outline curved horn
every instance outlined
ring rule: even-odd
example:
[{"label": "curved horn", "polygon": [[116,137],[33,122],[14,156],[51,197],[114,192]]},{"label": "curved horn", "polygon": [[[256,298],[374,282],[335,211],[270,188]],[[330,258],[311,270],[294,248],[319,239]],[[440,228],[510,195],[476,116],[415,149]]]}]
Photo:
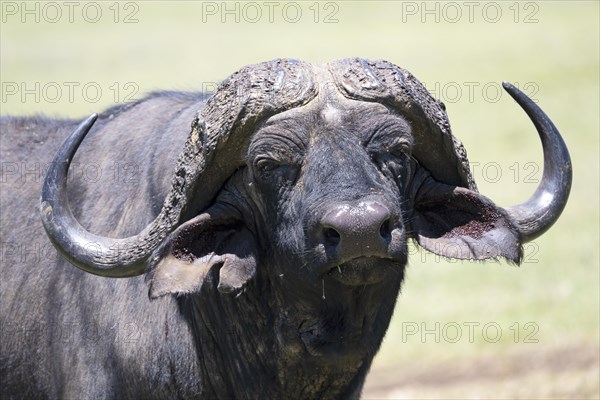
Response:
[{"label": "curved horn", "polygon": [[73,215],[69,205],[66,188],[69,165],[80,144],[98,117],[96,113],[83,121],[62,145],[46,175],[42,188],[41,203],[41,216],[44,227],[50,239],[61,255],[77,267],[93,274],[110,277],[125,277],[143,274],[149,257],[167,235],[180,224],[191,218],[209,205],[226,179],[244,163],[244,154],[256,123],[269,116],[285,110],[305,104],[316,96],[317,90],[310,66],[295,60],[279,59],[245,67],[225,80],[192,123],[192,128],[178,161],[171,188],[157,217],[139,234],[127,238],[115,239],[92,234],[82,227]]},{"label": "curved horn", "polygon": [[97,119],[97,114],[93,114],[78,126],[75,130],[65,141],[58,151],[45,177],[41,191],[41,216],[44,227],[51,241],[62,256],[75,266],[96,275],[115,277],[125,277],[143,274],[145,267],[145,262],[152,250],[157,247],[161,240],[168,232],[168,226],[162,223],[163,212],[146,229],[136,236],[120,239],[113,239],[100,236],[91,233],[81,226],[70,209],[66,187],[69,166],[77,149]]},{"label": "curved horn", "polygon": [[568,150],[559,132],[547,115],[529,98],[525,94],[508,82],[503,82],[503,87],[523,109],[534,124],[542,142],[544,158],[544,166],[542,180],[533,195],[525,202],[507,209],[510,215],[517,221],[523,241],[530,241],[541,235],[551,227],[556,221],[565,207],[570,191],[572,180],[572,165]]}]

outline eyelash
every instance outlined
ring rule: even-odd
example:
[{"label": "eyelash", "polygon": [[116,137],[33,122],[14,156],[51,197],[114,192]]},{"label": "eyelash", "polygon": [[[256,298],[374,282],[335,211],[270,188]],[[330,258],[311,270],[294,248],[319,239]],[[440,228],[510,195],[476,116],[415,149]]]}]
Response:
[{"label": "eyelash", "polygon": [[389,149],[389,153],[396,155],[399,153],[402,155],[410,155],[410,146],[407,144],[409,143],[401,142],[394,145]]},{"label": "eyelash", "polygon": [[377,150],[369,152],[372,158],[381,158],[382,156],[389,155],[396,157],[406,156],[406,155],[410,156],[411,152],[411,148],[409,144],[404,142],[398,142],[388,147],[383,150]]},{"label": "eyelash", "polygon": [[268,171],[273,169],[277,167],[278,163],[275,160],[267,158],[260,158],[256,160],[255,160],[254,164],[255,170],[259,172],[260,173]]}]

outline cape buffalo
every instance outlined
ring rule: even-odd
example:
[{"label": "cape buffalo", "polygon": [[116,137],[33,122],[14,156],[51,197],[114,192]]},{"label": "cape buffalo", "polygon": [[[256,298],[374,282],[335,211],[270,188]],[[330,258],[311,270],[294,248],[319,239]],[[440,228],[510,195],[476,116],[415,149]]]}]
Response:
[{"label": "cape buffalo", "polygon": [[[28,162],[48,166],[44,181],[12,178],[7,169],[2,187],[2,329],[0,369],[3,397],[46,398],[357,398],[390,321],[407,262],[407,241],[411,238],[427,250],[448,258],[521,260],[523,243],[543,234],[558,218],[566,203],[571,186],[571,161],[559,132],[540,108],[516,88],[505,82],[504,87],[530,117],[541,138],[544,155],[544,176],[531,199],[505,210],[477,192],[462,143],[452,135],[444,107],[410,73],[390,63],[353,58],[316,66],[287,58],[244,67],[224,81],[213,95],[161,92],[77,122],[44,118],[2,117],[2,160],[36,171]],[[83,165],[106,165],[107,160],[134,163],[138,179],[130,183],[119,178],[101,182],[68,173],[73,159]],[[59,252],[48,251],[48,238]]]}]

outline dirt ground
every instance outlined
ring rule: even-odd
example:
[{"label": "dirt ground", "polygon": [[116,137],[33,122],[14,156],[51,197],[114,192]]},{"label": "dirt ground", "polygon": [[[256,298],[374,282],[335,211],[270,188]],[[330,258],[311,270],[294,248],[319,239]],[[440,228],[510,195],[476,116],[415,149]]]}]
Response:
[{"label": "dirt ground", "polygon": [[382,369],[372,369],[367,379],[362,398],[369,399],[600,399],[600,349],[596,346],[567,346],[539,351],[514,353],[504,356],[486,357],[425,365],[414,364],[388,370]]}]

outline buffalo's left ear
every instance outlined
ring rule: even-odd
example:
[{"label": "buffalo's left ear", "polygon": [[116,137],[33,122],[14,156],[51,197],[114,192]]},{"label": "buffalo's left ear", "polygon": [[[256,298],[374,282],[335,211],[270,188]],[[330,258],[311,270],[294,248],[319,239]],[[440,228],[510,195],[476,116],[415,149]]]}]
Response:
[{"label": "buffalo's left ear", "polygon": [[515,224],[504,210],[496,205],[489,199],[476,192],[463,188],[432,182],[422,189],[415,201],[413,218],[410,224],[412,229],[412,235],[422,247],[434,253],[448,258],[481,260],[485,259],[503,257],[512,262],[520,263],[522,255],[521,241]]},{"label": "buffalo's left ear", "polygon": [[254,236],[232,209],[219,204],[212,207],[204,213],[183,224],[170,235],[152,257],[148,273],[150,284],[149,297],[155,298],[168,294],[188,294],[200,291],[203,285],[209,282],[215,274],[209,273],[215,268],[219,268],[218,289],[221,293],[240,292],[249,280],[255,276],[257,250]]}]

